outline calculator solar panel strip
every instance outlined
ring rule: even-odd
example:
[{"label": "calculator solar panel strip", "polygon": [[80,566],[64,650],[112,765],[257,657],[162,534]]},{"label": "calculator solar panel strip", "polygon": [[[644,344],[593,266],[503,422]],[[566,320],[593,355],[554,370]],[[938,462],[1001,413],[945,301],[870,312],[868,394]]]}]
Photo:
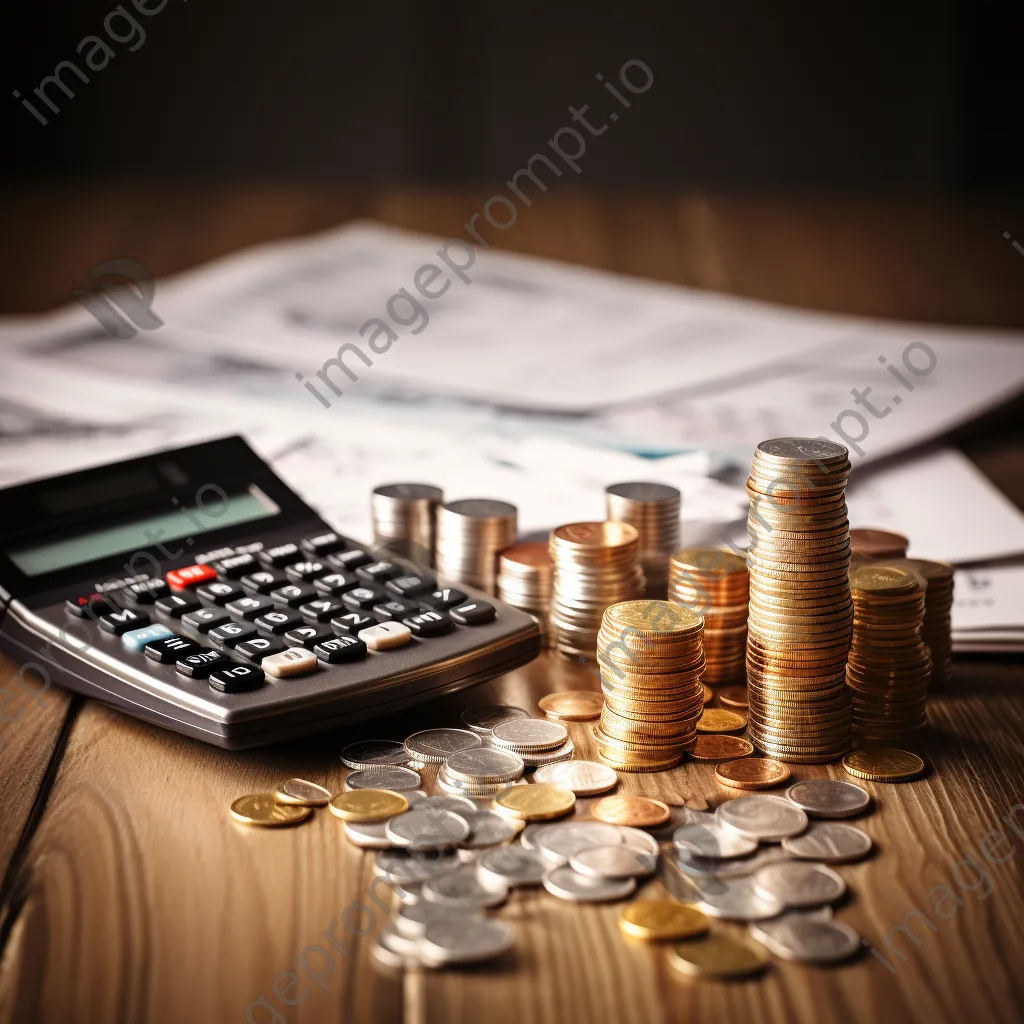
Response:
[{"label": "calculator solar panel strip", "polygon": [[[527,663],[540,651],[539,629],[532,617],[469,588],[445,589],[423,568],[397,560],[385,565],[359,545],[338,534],[277,477],[239,436],[214,441],[0,490],[0,647],[24,666],[25,688],[46,685],[40,666],[51,682],[106,702],[147,721],[231,750],[250,747],[341,727],[465,688]],[[152,657],[176,658],[174,648],[193,643],[206,652],[219,649],[246,686],[265,673],[240,671],[236,665],[263,666],[260,649],[282,645],[292,652],[308,640],[301,624],[314,622],[322,644],[314,667],[302,674],[276,677],[269,671],[249,689],[228,693]],[[413,639],[393,649],[361,651],[361,645],[346,637],[387,619],[414,624]],[[335,665],[323,658],[350,656],[349,644],[359,658]],[[204,619],[228,619],[219,636]],[[236,684],[234,675],[214,677],[230,692]],[[198,618],[174,614],[199,602]],[[230,646],[255,632],[256,645]],[[405,639],[405,626],[391,625],[394,637]],[[296,654],[288,657],[305,666],[312,659]],[[159,639],[166,631],[184,640]]]}]

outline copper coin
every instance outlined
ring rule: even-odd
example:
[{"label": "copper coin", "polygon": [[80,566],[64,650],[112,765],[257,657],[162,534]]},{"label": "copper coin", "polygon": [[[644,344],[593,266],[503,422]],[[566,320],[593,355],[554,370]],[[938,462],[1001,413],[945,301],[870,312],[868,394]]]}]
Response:
[{"label": "copper coin", "polygon": [[854,552],[872,558],[901,557],[905,556],[909,542],[907,538],[900,534],[879,529],[861,528],[850,529],[850,538]]},{"label": "copper coin", "polygon": [[738,686],[727,686],[717,690],[717,694],[722,704],[732,707],[743,708],[748,708],[748,692],[746,686]]},{"label": "copper coin", "polygon": [[697,723],[697,731],[703,733],[720,733],[740,731],[746,727],[747,721],[746,717],[730,710],[715,708],[707,708]]},{"label": "copper coin", "polygon": [[739,737],[726,734],[710,734],[704,733],[697,736],[695,745],[690,755],[694,760],[709,762],[720,762],[745,757],[753,753],[754,747],[749,741]]},{"label": "copper coin", "polygon": [[663,824],[669,820],[671,813],[668,805],[659,800],[643,797],[622,795],[603,798],[593,805],[591,812],[594,817],[607,823],[633,827],[649,827]]},{"label": "copper coin", "polygon": [[703,703],[706,705],[710,703],[714,696],[714,691],[708,686],[703,684]]},{"label": "copper coin", "polygon": [[715,774],[717,781],[732,788],[747,790],[758,790],[772,788],[788,780],[791,774],[790,769],[785,764],[771,759],[758,757],[748,757],[720,764],[716,767]]},{"label": "copper coin", "polygon": [[538,702],[541,710],[552,717],[564,721],[583,721],[599,718],[604,702],[604,696],[599,692],[592,691],[570,690],[547,695]]}]

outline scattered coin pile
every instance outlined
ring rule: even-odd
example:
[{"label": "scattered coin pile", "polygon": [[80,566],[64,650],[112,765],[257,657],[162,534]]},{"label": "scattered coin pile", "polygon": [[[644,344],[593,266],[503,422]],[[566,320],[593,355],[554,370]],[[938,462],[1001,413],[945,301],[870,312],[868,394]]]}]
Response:
[{"label": "scattered coin pile", "polygon": [[859,560],[875,561],[906,558],[909,541],[905,536],[894,532],[871,528],[854,528],[850,530],[851,554]]},{"label": "scattered coin pile", "polygon": [[668,595],[671,602],[686,607],[703,616],[705,624],[703,641],[706,664],[703,681],[711,686],[736,682],[745,678],[749,584],[749,574],[745,558],[730,551],[719,548],[690,548],[677,551],[672,555],[669,565]]},{"label": "scattered coin pile", "polygon": [[536,617],[543,635],[547,629],[547,620],[551,599],[553,575],[553,561],[548,544],[540,540],[515,544],[500,553],[497,583],[497,596],[508,604]]},{"label": "scattered coin pile", "polygon": [[646,597],[665,599],[669,573],[669,557],[680,545],[681,492],[674,487],[653,482],[625,482],[606,487],[606,513],[609,520],[627,523],[636,528],[639,540],[639,558],[645,577]]},{"label": "scattered coin pile", "polygon": [[750,738],[757,747],[778,760],[809,763],[832,761],[848,750],[851,742],[851,700],[844,681],[853,615],[849,578],[850,539],[844,488],[851,468],[846,448],[831,441],[807,438],[784,438],[761,442],[756,450],[746,488],[751,500],[748,520],[750,588],[747,659]]},{"label": "scattered coin pile", "polygon": [[601,759],[623,771],[661,771],[679,763],[685,750],[691,749],[696,741],[697,722],[704,709],[704,689],[701,678],[705,666],[702,647],[703,619],[691,610],[662,601],[637,600],[614,604],[605,611],[597,644],[597,657],[605,699],[600,722],[594,731]]},{"label": "scattered coin pile", "polygon": [[552,595],[549,622],[551,646],[562,653],[591,659],[595,657],[598,635],[605,609],[616,603],[641,597],[644,589],[643,574],[638,561],[638,534],[634,527],[620,522],[586,522],[565,525],[553,530],[550,536],[550,550],[554,564]]},{"label": "scattered coin pile", "polygon": [[911,572],[881,564],[867,564],[850,573],[855,613],[853,635],[847,668],[847,682],[852,692],[854,731],[866,741],[878,743],[902,738],[927,725],[926,702],[931,670],[931,661],[921,633],[925,602],[924,592]]},{"label": "scattered coin pile", "polygon": [[452,582],[461,582],[491,594],[496,592],[498,554],[515,543],[517,532],[517,510],[514,505],[498,500],[476,498],[450,502],[438,507],[436,519],[436,564],[439,575]]},{"label": "scattered coin pile", "polygon": [[921,559],[886,560],[884,564],[909,571],[915,574],[925,591],[925,606],[922,633],[924,641],[930,652],[932,663],[931,686],[942,685],[949,681],[952,673],[952,624],[951,620],[954,584],[954,571],[952,566],[946,563]]},{"label": "scattered coin pile", "polygon": [[371,507],[375,546],[424,565],[432,566],[434,562],[436,510],[443,500],[441,488],[421,483],[396,483],[380,486],[374,489],[371,496]]}]

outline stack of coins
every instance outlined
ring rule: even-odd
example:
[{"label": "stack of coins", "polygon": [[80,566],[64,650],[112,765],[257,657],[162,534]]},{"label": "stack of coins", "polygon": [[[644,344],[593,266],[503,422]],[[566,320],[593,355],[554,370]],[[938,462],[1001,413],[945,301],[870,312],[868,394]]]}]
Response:
[{"label": "stack of coins", "polygon": [[553,573],[553,562],[548,543],[541,541],[528,541],[506,549],[500,554],[497,582],[497,596],[508,604],[527,612],[536,618],[543,634],[546,630],[546,622],[550,605]]},{"label": "stack of coins", "polygon": [[749,586],[749,575],[745,558],[722,548],[690,548],[675,552],[671,557],[668,596],[672,603],[687,607],[704,617],[705,625],[703,642],[706,661],[704,682],[709,685],[732,683],[743,680],[745,672]]},{"label": "stack of coins", "polygon": [[555,529],[550,536],[550,550],[554,564],[554,571],[549,621],[550,645],[561,653],[592,659],[595,655],[603,613],[612,604],[641,597],[644,590],[644,577],[638,561],[638,534],[634,527],[620,522],[590,522],[570,524]]},{"label": "stack of coins", "polygon": [[645,575],[647,596],[664,599],[669,575],[668,562],[670,554],[680,546],[681,493],[676,488],[663,484],[647,482],[628,482],[611,485],[606,489],[607,519],[627,523],[636,528],[639,536],[640,562]]},{"label": "stack of coins", "polygon": [[673,767],[696,742],[696,724],[703,711],[703,687],[701,678],[705,666],[702,645],[704,625],[701,615],[664,601],[636,600],[612,605],[603,616],[597,651],[605,700],[599,724],[594,729],[600,758],[611,767],[624,771],[658,771]]},{"label": "stack of coins", "polygon": [[375,546],[424,565],[434,565],[435,517],[437,508],[444,498],[441,489],[431,485],[419,483],[397,483],[376,487],[372,493],[371,504]]},{"label": "stack of coins", "polygon": [[750,588],[747,658],[750,739],[769,756],[785,762],[822,763],[836,759],[849,749],[851,741],[851,699],[844,679],[853,615],[848,568],[851,549],[844,488],[851,468],[847,448],[824,439],[784,438],[761,442],[756,449],[747,488],[751,501],[748,520]]},{"label": "stack of coins", "polygon": [[929,650],[932,662],[931,686],[945,684],[950,679],[952,672],[952,658],[951,615],[954,585],[954,571],[952,566],[946,563],[921,559],[904,559],[885,562],[885,565],[907,570],[914,574],[925,592],[925,605],[922,634],[925,643]]},{"label": "stack of coins", "polygon": [[492,594],[496,592],[498,553],[515,543],[517,531],[517,510],[514,505],[498,500],[477,498],[449,502],[438,509],[437,518],[436,565],[439,575],[450,581],[461,582]]},{"label": "stack of coins", "polygon": [[883,743],[901,738],[927,725],[926,700],[931,668],[930,658],[921,633],[925,602],[924,592],[911,572],[884,565],[871,565],[859,567],[850,576],[855,615],[846,679],[852,694],[855,733],[867,743]]},{"label": "stack of coins", "polygon": [[855,528],[850,530],[851,552],[855,560],[876,561],[905,558],[909,542],[905,536],[894,532],[871,528]]}]

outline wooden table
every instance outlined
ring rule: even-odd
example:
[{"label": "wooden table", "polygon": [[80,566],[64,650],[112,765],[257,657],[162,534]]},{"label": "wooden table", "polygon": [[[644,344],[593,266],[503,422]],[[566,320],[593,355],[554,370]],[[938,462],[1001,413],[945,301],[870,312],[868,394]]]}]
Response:
[{"label": "wooden table", "polygon": [[[385,974],[369,960],[370,942],[384,915],[366,894],[373,858],[349,845],[327,812],[295,829],[264,833],[231,823],[226,810],[233,799],[298,774],[339,790],[344,772],[337,755],[346,737],[334,735],[262,751],[230,754],[149,726],[55,689],[27,698],[9,660],[0,665],[6,691],[0,709],[0,1022],[105,1022],[263,1022],[579,1022],[769,1021],[785,1024],[825,1021],[1017,1022],[1024,1013],[1024,704],[1020,661],[959,658],[953,683],[932,699],[926,778],[900,786],[870,785],[876,810],[858,822],[878,844],[874,858],[841,870],[853,894],[838,913],[878,950],[840,968],[822,969],[775,962],[762,978],[741,983],[693,982],[673,972],[662,949],[627,943],[616,929],[617,906],[568,905],[542,892],[518,891],[500,914],[517,932],[514,956],[473,970]],[[510,248],[818,308],[956,322],[1024,324],[1024,260],[1002,239],[1006,210],[957,211],[868,204],[714,201],[698,196],[633,199],[550,195],[503,240]],[[22,255],[0,282],[5,310],[59,303],[103,259],[130,254],[159,275],[257,240],[314,229],[360,214],[443,234],[457,231],[481,196],[254,191],[139,189],[24,193],[8,204],[9,249]],[[513,674],[371,729],[398,737],[426,724],[454,724],[468,704],[508,702],[532,709],[547,691],[597,686],[588,670],[546,655]],[[959,436],[971,456],[1021,502],[1021,427],[1002,416]],[[660,775],[624,776],[619,789],[705,808],[727,798],[707,765],[691,764]],[[581,757],[594,754],[586,724],[571,729]],[[831,766],[796,770],[797,777],[844,777]]]}]

